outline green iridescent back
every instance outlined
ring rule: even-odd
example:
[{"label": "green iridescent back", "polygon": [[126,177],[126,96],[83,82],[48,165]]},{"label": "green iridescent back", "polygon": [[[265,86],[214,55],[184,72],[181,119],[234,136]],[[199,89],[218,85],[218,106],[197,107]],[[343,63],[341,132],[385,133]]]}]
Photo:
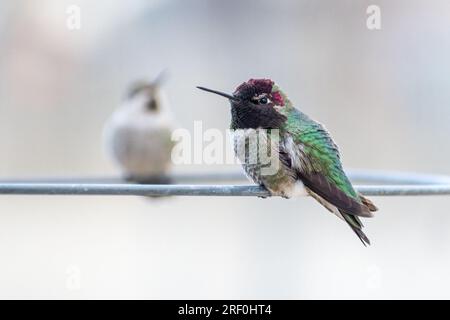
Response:
[{"label": "green iridescent back", "polygon": [[339,151],[336,145],[331,138],[327,130],[319,123],[309,118],[308,116],[292,106],[292,104],[284,93],[275,85],[272,92],[277,91],[281,94],[284,99],[285,105],[278,110],[288,118],[281,130],[291,135],[295,143],[303,148],[303,150],[310,160],[311,170],[320,173],[327,178],[327,180],[335,185],[347,195],[359,201],[359,197],[343,170],[340,157]]}]

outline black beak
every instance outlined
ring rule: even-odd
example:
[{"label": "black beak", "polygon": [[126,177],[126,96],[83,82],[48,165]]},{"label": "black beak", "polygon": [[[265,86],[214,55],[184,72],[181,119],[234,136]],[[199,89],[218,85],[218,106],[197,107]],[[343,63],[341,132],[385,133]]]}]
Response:
[{"label": "black beak", "polygon": [[197,86],[198,89],[213,93],[227,98],[230,100],[234,101],[238,101],[240,100],[236,97],[235,97],[232,95],[218,91],[214,90],[199,86]]}]

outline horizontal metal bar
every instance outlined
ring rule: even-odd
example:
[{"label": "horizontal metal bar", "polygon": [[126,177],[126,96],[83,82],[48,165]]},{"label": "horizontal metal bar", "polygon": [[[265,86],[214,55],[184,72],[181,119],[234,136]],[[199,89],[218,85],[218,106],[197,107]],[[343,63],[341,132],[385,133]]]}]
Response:
[{"label": "horizontal metal bar", "polygon": [[[0,184],[0,194],[7,195],[104,195],[145,196],[249,196],[266,197],[270,196],[267,190],[262,187],[254,185],[147,185],[125,184],[67,184],[45,183],[11,183],[7,184]],[[358,191],[365,195],[378,196],[387,196],[450,195],[450,185],[384,185],[380,186],[354,186]]]},{"label": "horizontal metal bar", "polygon": [[445,185],[443,184],[441,185],[400,185],[360,186],[354,186],[361,194],[369,196],[411,196],[450,195],[450,184]]},{"label": "horizontal metal bar", "polygon": [[113,195],[156,196],[270,196],[268,192],[262,187],[255,185],[245,185],[241,186],[229,185],[154,185],[128,184],[67,184],[45,183],[13,183],[9,184],[0,184],[0,194],[5,194],[10,195],[14,194],[19,195]]}]

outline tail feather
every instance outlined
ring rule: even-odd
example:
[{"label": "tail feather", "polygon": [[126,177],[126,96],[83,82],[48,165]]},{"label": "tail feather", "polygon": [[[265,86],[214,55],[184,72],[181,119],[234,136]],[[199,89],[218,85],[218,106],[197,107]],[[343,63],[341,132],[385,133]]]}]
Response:
[{"label": "tail feather", "polygon": [[358,217],[348,214],[342,211],[340,211],[344,219],[360,240],[364,245],[365,246],[370,245],[370,241],[363,231],[362,232],[363,225]]},{"label": "tail feather", "polygon": [[[306,187],[307,192],[322,205],[331,212],[346,222],[358,237],[365,246],[370,245],[370,241],[363,231],[362,232],[363,225],[360,219],[356,215],[349,214],[344,211],[339,209],[335,206],[324,199]],[[363,203],[367,206],[370,211],[375,211],[376,208],[370,200],[361,196],[360,196]]]}]

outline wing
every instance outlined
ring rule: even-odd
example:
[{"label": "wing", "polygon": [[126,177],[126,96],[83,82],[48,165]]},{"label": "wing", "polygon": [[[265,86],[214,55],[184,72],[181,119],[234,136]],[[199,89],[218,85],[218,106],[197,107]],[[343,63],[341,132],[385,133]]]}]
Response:
[{"label": "wing", "polygon": [[344,172],[342,166],[338,149],[327,131],[321,124],[314,121],[294,108],[291,115],[287,120],[285,128],[289,137],[285,143],[285,151],[289,153],[298,174],[305,186],[315,193],[341,210],[353,215],[368,217],[373,216],[368,207],[363,203]]}]

